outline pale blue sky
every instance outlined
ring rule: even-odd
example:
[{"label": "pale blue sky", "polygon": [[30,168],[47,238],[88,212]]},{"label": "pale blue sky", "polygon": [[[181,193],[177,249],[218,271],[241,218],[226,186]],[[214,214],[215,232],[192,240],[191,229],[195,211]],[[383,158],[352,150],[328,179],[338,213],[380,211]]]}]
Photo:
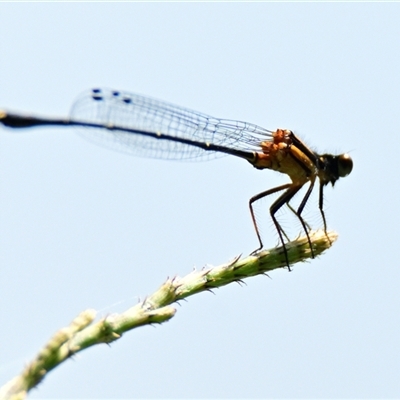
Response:
[{"label": "pale blue sky", "polygon": [[[204,4],[0,3],[0,107],[49,115],[66,115],[77,94],[94,86],[105,86],[149,95],[219,117],[250,121],[268,129],[289,128],[321,152],[349,152],[355,161],[352,175],[326,190],[326,209],[329,227],[339,232],[339,241],[320,259],[271,274],[272,280],[260,276],[247,281],[247,286],[231,285],[210,294],[200,294],[179,305],[175,319],[161,326],[140,328],[125,335],[117,344],[89,349],[52,372],[30,398],[173,397],[215,398],[220,397],[400,397],[399,291],[400,275],[397,233],[399,218],[400,39],[400,4],[292,3]],[[18,373],[55,331],[70,322],[82,309],[96,308],[102,315],[122,311],[156,289],[169,276],[189,274],[193,266],[216,265],[253,250],[257,243],[246,204],[251,196],[270,187],[287,182],[287,177],[268,171],[257,171],[244,161],[228,157],[204,163],[185,163],[136,158],[91,144],[71,130],[46,128],[15,132],[0,127],[0,385]],[[277,243],[277,236],[267,216],[268,200],[257,211],[264,216],[263,233],[267,248]],[[312,203],[305,211],[314,225],[320,221]]]}]

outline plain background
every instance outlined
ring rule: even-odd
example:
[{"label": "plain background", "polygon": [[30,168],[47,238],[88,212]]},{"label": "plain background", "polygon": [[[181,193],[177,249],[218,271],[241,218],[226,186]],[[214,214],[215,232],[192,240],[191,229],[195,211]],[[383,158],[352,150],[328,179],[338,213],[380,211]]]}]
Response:
[{"label": "plain background", "polygon": [[[102,86],[145,94],[216,116],[252,122],[270,129],[289,128],[321,152],[349,152],[354,160],[354,172],[325,192],[328,227],[339,232],[339,240],[325,255],[307,264],[296,265],[290,274],[285,270],[247,280],[245,286],[233,285],[191,298],[179,306],[175,318],[162,326],[137,328],[109,347],[102,345],[83,352],[51,372],[30,398],[273,397],[387,397],[400,397],[399,291],[400,275],[398,247],[399,198],[400,92],[400,4],[313,3],[95,4],[0,4],[0,107],[48,115],[66,115],[75,97],[87,88]],[[56,330],[68,324],[81,310],[94,307],[101,316],[125,310],[158,287],[169,276],[188,274],[194,266],[215,265],[252,251],[257,245],[247,206],[248,198],[264,189],[287,182],[287,176],[268,171],[257,171],[244,161],[230,157],[203,163],[172,162],[132,157],[89,143],[72,130],[47,128],[16,131],[0,128],[0,371],[1,385],[17,374]],[[269,199],[258,210],[264,216],[263,233],[266,247],[277,245],[277,236],[268,217]],[[322,227],[314,201],[305,212],[314,227]]]}]

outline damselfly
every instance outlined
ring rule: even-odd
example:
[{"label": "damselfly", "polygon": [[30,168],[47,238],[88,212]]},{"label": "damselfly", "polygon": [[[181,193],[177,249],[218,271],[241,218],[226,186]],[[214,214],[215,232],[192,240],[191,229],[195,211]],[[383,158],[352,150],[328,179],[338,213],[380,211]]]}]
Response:
[{"label": "damselfly", "polygon": [[[289,263],[285,242],[288,238],[276,217],[277,211],[286,203],[295,213],[307,236],[313,257],[313,251],[309,235],[309,227],[301,215],[318,178],[319,182],[319,209],[322,217],[325,233],[327,226],[323,205],[323,188],[330,183],[334,185],[337,180],[350,174],[354,164],[348,154],[333,155],[316,153],[307,146],[290,130],[279,129],[271,131],[250,123],[216,118],[181,107],[140,95],[106,89],[94,89],[81,95],[73,105],[69,118],[61,119],[31,116],[0,111],[0,121],[3,125],[14,128],[24,128],[47,125],[56,126],[76,126],[85,128],[95,141],[106,139],[113,147],[118,146],[125,151],[141,156],[168,159],[203,159],[209,155],[228,154],[244,159],[258,169],[270,169],[289,175],[291,182],[264,191],[252,197],[249,202],[250,213],[259,243],[258,251],[264,247],[253,208],[255,201],[275,193],[284,191],[270,207],[270,214],[283,247],[288,267]],[[289,202],[307,182],[309,186],[297,210],[292,209]]]}]

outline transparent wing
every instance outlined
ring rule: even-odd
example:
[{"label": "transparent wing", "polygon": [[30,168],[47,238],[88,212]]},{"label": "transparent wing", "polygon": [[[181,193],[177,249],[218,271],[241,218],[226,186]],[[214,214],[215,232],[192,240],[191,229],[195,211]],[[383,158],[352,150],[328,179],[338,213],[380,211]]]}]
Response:
[{"label": "transparent wing", "polygon": [[117,126],[123,128],[134,129],[167,135],[171,138],[167,140],[160,140],[156,138],[125,131],[90,128],[80,128],[80,132],[88,139],[118,150],[140,156],[165,159],[209,159],[223,154],[208,151],[173,140],[178,137],[205,143],[211,143],[239,150],[250,151],[259,151],[261,142],[270,139],[272,132],[253,124],[237,121],[213,118],[207,115],[151,98],[135,94],[107,89],[94,89],[82,94],[73,105],[70,116],[72,120],[86,121],[107,126]]}]

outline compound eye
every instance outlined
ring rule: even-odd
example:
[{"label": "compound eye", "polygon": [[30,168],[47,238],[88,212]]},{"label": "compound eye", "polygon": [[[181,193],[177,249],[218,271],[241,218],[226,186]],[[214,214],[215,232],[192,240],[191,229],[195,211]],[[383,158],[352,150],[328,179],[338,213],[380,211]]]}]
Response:
[{"label": "compound eye", "polygon": [[353,167],[353,162],[351,158],[348,154],[343,154],[339,156],[338,157],[338,169],[339,177],[345,177],[349,175],[352,171]]}]

